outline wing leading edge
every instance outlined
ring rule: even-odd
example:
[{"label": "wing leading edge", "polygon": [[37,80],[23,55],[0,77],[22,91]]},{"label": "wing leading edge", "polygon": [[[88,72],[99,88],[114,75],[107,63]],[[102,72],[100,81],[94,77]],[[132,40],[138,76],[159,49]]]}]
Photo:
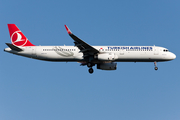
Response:
[{"label": "wing leading edge", "polygon": [[90,55],[94,55],[98,53],[99,53],[99,51],[93,47],[82,40],[73,34],[67,26],[65,24],[65,27],[69,35],[74,41],[75,46],[76,46],[80,49],[80,53],[81,51],[84,55],[85,56]]}]

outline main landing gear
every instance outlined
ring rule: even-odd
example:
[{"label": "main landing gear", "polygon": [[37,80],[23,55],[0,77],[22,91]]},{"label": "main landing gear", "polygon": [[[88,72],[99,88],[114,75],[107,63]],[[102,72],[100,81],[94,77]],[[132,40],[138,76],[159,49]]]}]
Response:
[{"label": "main landing gear", "polygon": [[157,70],[158,70],[158,69],[156,61],[154,63],[155,68],[153,69]]},{"label": "main landing gear", "polygon": [[91,75],[94,71],[93,68],[89,68],[89,72]]},{"label": "main landing gear", "polygon": [[90,62],[88,62],[87,65],[88,68],[89,66],[89,70],[88,70],[91,75],[94,71],[92,67],[95,65]]}]

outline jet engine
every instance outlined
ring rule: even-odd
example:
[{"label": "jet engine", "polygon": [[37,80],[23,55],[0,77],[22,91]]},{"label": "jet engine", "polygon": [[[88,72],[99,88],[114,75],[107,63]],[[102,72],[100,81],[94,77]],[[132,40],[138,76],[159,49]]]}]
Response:
[{"label": "jet engine", "polygon": [[108,61],[112,61],[118,58],[118,56],[113,53],[107,53],[103,54],[98,54],[95,58],[99,59],[97,60]]},{"label": "jet engine", "polygon": [[110,63],[103,63],[97,64],[97,69],[106,70],[116,70],[117,68],[117,63],[112,63],[114,62]]}]

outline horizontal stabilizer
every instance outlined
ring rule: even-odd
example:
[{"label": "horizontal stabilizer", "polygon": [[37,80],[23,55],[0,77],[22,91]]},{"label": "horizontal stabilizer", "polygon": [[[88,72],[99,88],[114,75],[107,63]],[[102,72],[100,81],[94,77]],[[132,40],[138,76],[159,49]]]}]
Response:
[{"label": "horizontal stabilizer", "polygon": [[18,51],[24,51],[22,49],[10,43],[6,43],[7,46],[13,50]]}]

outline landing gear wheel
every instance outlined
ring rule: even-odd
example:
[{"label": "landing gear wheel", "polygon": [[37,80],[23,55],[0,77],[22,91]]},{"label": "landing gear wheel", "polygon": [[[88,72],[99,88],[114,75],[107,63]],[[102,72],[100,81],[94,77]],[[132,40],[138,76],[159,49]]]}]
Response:
[{"label": "landing gear wheel", "polygon": [[155,68],[153,69],[158,70],[157,64],[155,60],[154,63]]},{"label": "landing gear wheel", "polygon": [[88,62],[87,65],[87,67],[92,67],[92,63]]},{"label": "landing gear wheel", "polygon": [[153,68],[156,70],[158,70],[158,67]]},{"label": "landing gear wheel", "polygon": [[91,74],[95,71],[91,68],[89,70],[90,75]]}]

